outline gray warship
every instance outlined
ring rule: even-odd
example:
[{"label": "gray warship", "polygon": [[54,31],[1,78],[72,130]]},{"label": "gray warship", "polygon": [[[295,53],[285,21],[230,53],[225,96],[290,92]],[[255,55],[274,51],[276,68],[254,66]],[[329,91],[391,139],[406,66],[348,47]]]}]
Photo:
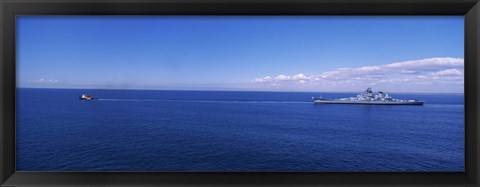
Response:
[{"label": "gray warship", "polygon": [[375,95],[370,87],[368,89],[361,93],[355,97],[344,98],[334,99],[328,99],[320,97],[312,97],[313,100],[315,104],[351,104],[372,105],[423,105],[425,101],[415,100],[404,100],[392,98],[391,96],[381,91],[380,91]]}]

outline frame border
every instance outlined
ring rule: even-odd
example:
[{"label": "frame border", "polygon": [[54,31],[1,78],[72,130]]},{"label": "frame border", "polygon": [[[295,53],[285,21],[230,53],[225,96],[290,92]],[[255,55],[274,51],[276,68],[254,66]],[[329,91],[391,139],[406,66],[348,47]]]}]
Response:
[{"label": "frame border", "polygon": [[[478,116],[480,105],[479,85],[480,61],[480,5],[479,0],[321,0],[278,0],[274,1],[264,0],[206,0],[200,1],[188,0],[26,0],[0,0],[0,73],[0,182],[1,186],[130,186],[286,186],[456,186],[469,187],[480,186],[480,150],[480,132]],[[15,19],[16,15],[464,15],[465,21],[465,172],[303,172],[15,172],[15,92],[16,88],[15,55]]]}]

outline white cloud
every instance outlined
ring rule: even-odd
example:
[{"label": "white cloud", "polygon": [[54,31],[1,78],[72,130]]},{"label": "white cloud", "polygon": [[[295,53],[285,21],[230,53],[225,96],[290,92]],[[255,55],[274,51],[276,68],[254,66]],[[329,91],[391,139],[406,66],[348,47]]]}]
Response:
[{"label": "white cloud", "polygon": [[419,79],[428,79],[428,77],[424,75],[420,75],[416,77]]},{"label": "white cloud", "polygon": [[31,80],[27,82],[34,83],[49,84],[54,84],[59,82],[58,80],[50,79],[46,79],[42,78],[37,80]]},{"label": "white cloud", "polygon": [[266,76],[262,78],[257,78],[250,82],[260,83],[269,82],[273,82],[292,81],[296,81],[300,83],[304,83],[308,80],[312,79],[312,77],[305,76],[304,74],[297,74],[295,75],[290,76],[284,75],[278,75],[273,78],[270,76]]},{"label": "white cloud", "polygon": [[400,62],[385,65],[383,66],[391,68],[410,69],[419,69],[423,67],[431,68],[436,67],[463,67],[464,65],[464,59],[460,58],[453,58],[448,57],[444,58],[430,58],[418,60],[415,60]]},{"label": "white cloud", "polygon": [[359,68],[356,70],[366,72],[377,71],[381,69],[381,67],[377,66],[367,66]]},{"label": "white cloud", "polygon": [[457,69],[448,69],[440,71],[433,73],[432,74],[432,75],[439,76],[463,76],[463,71],[461,71]]},{"label": "white cloud", "polygon": [[297,80],[304,80],[311,79],[303,74],[298,74],[292,77],[294,78],[292,79]]},{"label": "white cloud", "polygon": [[360,85],[395,84],[417,84],[421,85],[439,83],[444,83],[448,82],[455,83],[463,82],[463,74],[464,60],[461,58],[453,58],[448,57],[444,58],[431,58],[416,60],[412,60],[381,65],[373,66],[365,66],[356,68],[348,67],[338,68],[334,70],[321,72],[313,75],[306,75],[302,73],[294,75],[286,75],[282,74],[275,76],[266,76],[262,78],[256,78],[251,82],[272,85],[304,85],[302,86],[328,85],[332,87],[354,85]]},{"label": "white cloud", "polygon": [[273,79],[269,76],[266,76],[262,78],[257,78],[252,81],[252,82],[259,83],[265,82],[269,82]]},{"label": "white cloud", "polygon": [[292,78],[290,76],[280,75],[279,75],[275,77],[275,80],[281,80],[279,81],[285,80],[289,80]]},{"label": "white cloud", "polygon": [[413,74],[418,73],[416,71],[408,70],[404,70],[400,71],[401,73],[406,74]]}]

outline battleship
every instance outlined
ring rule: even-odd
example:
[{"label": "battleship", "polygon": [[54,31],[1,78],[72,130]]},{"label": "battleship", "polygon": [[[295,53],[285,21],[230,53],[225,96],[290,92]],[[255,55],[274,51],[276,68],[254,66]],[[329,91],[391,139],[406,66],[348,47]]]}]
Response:
[{"label": "battleship", "polygon": [[392,98],[391,96],[381,91],[380,91],[375,95],[372,90],[373,89],[369,88],[362,93],[361,93],[355,97],[344,98],[334,99],[330,99],[319,97],[312,97],[313,100],[315,104],[351,104],[372,105],[423,105],[425,101],[415,100],[405,100]]}]

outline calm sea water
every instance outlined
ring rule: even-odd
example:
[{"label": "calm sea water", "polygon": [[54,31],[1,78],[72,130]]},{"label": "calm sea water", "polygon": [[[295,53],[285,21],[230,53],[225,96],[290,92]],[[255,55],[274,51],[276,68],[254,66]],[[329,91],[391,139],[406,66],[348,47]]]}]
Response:
[{"label": "calm sea water", "polygon": [[[430,94],[409,95],[393,94],[397,98],[426,100],[425,106],[314,105],[310,97],[319,96],[334,98],[351,96],[357,93],[300,93],[254,92],[192,91],[93,90],[53,89],[23,89],[17,89],[17,170],[22,171],[221,171],[464,171],[464,95]],[[100,99],[92,101],[82,101],[77,98],[85,92]]]}]

